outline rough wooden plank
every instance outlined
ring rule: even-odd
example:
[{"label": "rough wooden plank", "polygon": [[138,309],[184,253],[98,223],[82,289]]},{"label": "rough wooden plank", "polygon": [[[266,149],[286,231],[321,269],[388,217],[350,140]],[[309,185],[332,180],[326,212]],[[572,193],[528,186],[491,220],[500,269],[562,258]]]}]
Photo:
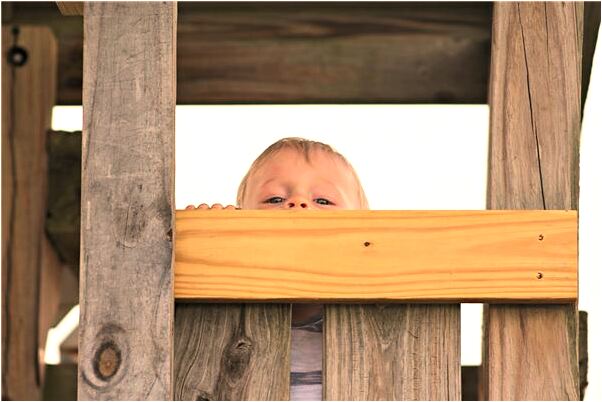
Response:
[{"label": "rough wooden plank", "polygon": [[62,15],[67,16],[83,16],[83,2],[75,1],[57,1],[56,4]]},{"label": "rough wooden plank", "polygon": [[[588,382],[588,313],[584,311],[579,311],[579,364],[580,386],[580,393],[581,399],[583,401]],[[485,400],[483,396],[482,371],[482,366],[462,366],[462,400]]]},{"label": "rough wooden plank", "polygon": [[82,172],[82,224],[78,398],[83,399],[172,399],[173,317],[172,229],[174,225],[174,158],[176,2],[129,3],[125,2],[85,2],[84,124]]},{"label": "rough wooden plank", "polygon": [[[582,20],[583,3],[494,3],[493,45],[490,86],[491,126],[488,195],[488,209],[577,209],[578,189],[578,157],[580,125]],[[543,306],[488,306],[484,314],[485,340],[483,350],[485,397],[494,400],[575,400],[579,399],[579,381],[577,351],[577,316],[574,304]]]},{"label": "rough wooden plank", "polygon": [[460,305],[398,305],[325,305],[324,340],[324,400],[460,400]]},{"label": "rough wooden plank", "polygon": [[488,381],[485,385],[486,399],[491,400],[579,400],[579,379],[576,336],[577,328],[573,310],[569,313],[567,305],[527,306],[501,306],[489,305],[487,319],[488,353],[485,360]]},{"label": "rough wooden plank", "polygon": [[186,210],[176,212],[176,238],[175,298],[216,301],[356,302],[361,301],[470,302],[497,301],[513,302],[529,300],[547,303],[577,299],[577,215],[575,211],[339,211],[316,213],[312,211],[218,211]]},{"label": "rough wooden plank", "polygon": [[290,327],[291,310],[289,304],[274,305],[254,304],[177,304],[176,309],[175,334],[175,400],[289,400],[290,363]]},{"label": "rough wooden plank", "polygon": [[[343,102],[460,103],[486,103],[490,49],[491,3],[484,3],[329,2],[288,2],[180,2],[178,28],[178,104],[245,102],[308,102],[331,103]],[[29,21],[50,24],[56,32],[60,45],[59,104],[81,104],[82,60],[82,23],[80,18],[63,17],[54,3],[39,3],[17,2],[12,5],[11,21]]]},{"label": "rough wooden plank", "polygon": [[25,50],[27,58],[21,67],[13,67],[7,63],[8,48],[15,42],[12,26],[2,28],[2,292],[2,399],[39,399],[40,383],[39,348],[45,345],[39,345],[39,312],[40,270],[43,265],[44,220],[46,203],[46,130],[50,128],[51,109],[55,101],[57,65],[57,43],[51,31],[47,27],[18,26],[17,44]]}]

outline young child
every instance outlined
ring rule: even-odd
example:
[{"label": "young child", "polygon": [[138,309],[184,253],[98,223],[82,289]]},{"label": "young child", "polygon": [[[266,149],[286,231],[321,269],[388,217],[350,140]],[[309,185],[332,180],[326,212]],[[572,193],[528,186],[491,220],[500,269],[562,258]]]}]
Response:
[{"label": "young child", "polygon": [[[345,158],[328,145],[318,142],[294,137],[281,139],[267,148],[253,163],[240,184],[237,197],[237,204],[240,209],[303,210],[368,209],[368,202],[358,177],[353,168]],[[292,304],[291,356],[291,400],[322,400],[322,318],[323,306],[316,304]],[[206,209],[222,209],[222,204],[214,204],[211,208],[206,204],[202,204],[197,208]],[[224,209],[236,209],[230,205]],[[194,209],[190,204],[186,209]]]}]

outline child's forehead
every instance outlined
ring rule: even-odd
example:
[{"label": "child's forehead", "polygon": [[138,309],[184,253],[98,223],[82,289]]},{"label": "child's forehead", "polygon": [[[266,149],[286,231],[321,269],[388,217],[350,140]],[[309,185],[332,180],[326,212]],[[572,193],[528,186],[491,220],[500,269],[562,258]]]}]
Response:
[{"label": "child's forehead", "polygon": [[293,164],[307,164],[313,167],[319,166],[324,164],[329,165],[339,165],[348,168],[343,162],[340,157],[332,153],[319,149],[311,149],[306,152],[292,148],[283,148],[276,151],[272,154],[266,157],[258,167],[257,170],[266,165],[274,166],[283,165],[285,166]]},{"label": "child's forehead", "polygon": [[250,186],[253,187],[261,185],[283,175],[287,177],[293,176],[295,177],[314,177],[314,173],[317,173],[317,177],[325,179],[331,182],[337,182],[341,185],[346,184],[354,184],[355,180],[351,168],[339,157],[335,154],[318,149],[310,151],[308,157],[301,151],[294,149],[283,149],[279,150],[262,161],[250,175]]}]

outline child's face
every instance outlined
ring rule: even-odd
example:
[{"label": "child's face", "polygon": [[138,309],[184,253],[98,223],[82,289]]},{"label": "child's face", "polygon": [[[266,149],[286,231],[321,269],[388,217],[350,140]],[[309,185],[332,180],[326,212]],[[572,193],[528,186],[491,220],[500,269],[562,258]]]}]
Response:
[{"label": "child's face", "polygon": [[247,188],[242,207],[244,209],[295,209],[318,210],[347,209],[360,209],[359,190],[358,185],[350,169],[340,160],[335,156],[320,150],[313,150],[310,155],[311,164],[307,163],[304,156],[296,150],[284,148],[280,150],[263,163],[248,179]]}]

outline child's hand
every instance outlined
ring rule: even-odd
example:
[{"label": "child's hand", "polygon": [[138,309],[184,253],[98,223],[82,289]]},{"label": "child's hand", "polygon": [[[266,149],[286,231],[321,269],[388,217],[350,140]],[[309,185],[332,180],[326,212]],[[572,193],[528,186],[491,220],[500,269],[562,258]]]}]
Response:
[{"label": "child's hand", "polygon": [[[214,210],[223,210],[221,209],[228,210],[232,210],[241,209],[231,205],[229,205],[225,207],[223,207],[220,203],[214,204],[210,207],[208,206],[209,205],[204,203],[199,205],[196,209],[209,210],[209,209]],[[185,210],[193,210],[195,209],[194,205],[188,205]]]}]

